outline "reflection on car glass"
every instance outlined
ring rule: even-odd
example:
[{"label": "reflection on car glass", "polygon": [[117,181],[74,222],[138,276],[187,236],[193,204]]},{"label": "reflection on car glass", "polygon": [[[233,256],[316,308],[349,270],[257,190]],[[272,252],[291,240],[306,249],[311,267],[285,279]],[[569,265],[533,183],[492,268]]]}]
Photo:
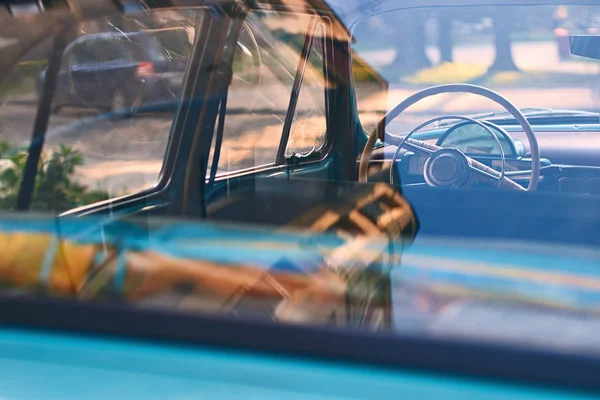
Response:
[{"label": "reflection on car glass", "polygon": [[[600,322],[590,316],[582,315],[571,315],[567,313],[552,313],[534,308],[519,308],[489,303],[464,302],[450,305],[430,324],[430,329],[437,334],[441,334],[467,338],[472,337],[484,338],[490,340],[508,341],[528,346],[561,348],[565,350],[584,349],[598,353],[600,352],[600,340],[598,335],[600,331]],[[555,334],[558,330],[562,331],[560,335]]]},{"label": "reflection on car glass", "polygon": [[[195,31],[195,16],[156,13],[145,13],[143,18],[151,17],[162,20],[157,29],[146,29],[133,18],[124,21],[114,17],[84,21],[78,27],[77,34],[71,37],[58,74],[44,151],[41,158],[43,163],[37,178],[45,189],[36,192],[33,207],[40,210],[51,209],[66,211],[77,206],[93,204],[98,201],[129,194],[154,186],[158,178],[183,79],[183,74],[191,48],[189,30]],[[10,107],[4,109],[6,119],[14,121],[15,138],[1,134],[7,142],[8,154],[25,151],[37,102],[41,98],[47,70],[47,55],[52,45],[52,37],[35,47],[17,67],[20,87],[15,95],[9,94]],[[170,47],[177,56],[168,61],[158,44],[160,40],[165,47]],[[180,25],[179,19],[186,19],[187,28],[171,28]],[[55,169],[58,164],[66,167],[60,172]],[[63,189],[63,180],[70,189]]]},{"label": "reflection on car glass", "polygon": [[488,147],[482,146],[467,146],[466,149],[466,153],[469,154],[490,154],[494,151],[494,147],[490,146]]},{"label": "reflection on car glass", "polygon": [[[341,24],[325,5],[307,1],[297,8],[269,1],[222,9],[170,6],[113,16],[100,4],[93,15],[83,13],[64,40],[71,44],[59,68],[51,55],[53,38],[28,52],[2,83],[0,170],[1,245],[0,283],[25,293],[78,301],[108,302],[136,313],[138,306],[175,313],[213,313],[229,317],[368,330],[395,329],[434,337],[535,344],[556,352],[568,347],[595,350],[600,292],[597,249],[600,245],[598,127],[579,118],[598,116],[588,111],[596,106],[598,65],[566,54],[564,29],[572,33],[591,30],[600,10],[569,5],[567,16],[554,19],[555,4],[539,6],[472,4],[459,10],[452,6],[399,8],[353,20],[351,12]],[[407,139],[417,126],[453,118],[464,122],[452,125],[437,124]],[[563,323],[577,328],[559,339],[550,336]],[[46,136],[31,141],[32,128]],[[25,212],[12,213],[17,202]],[[358,5],[339,5],[350,12]],[[510,119],[496,109],[506,107]],[[499,116],[501,127],[489,122]]]}]

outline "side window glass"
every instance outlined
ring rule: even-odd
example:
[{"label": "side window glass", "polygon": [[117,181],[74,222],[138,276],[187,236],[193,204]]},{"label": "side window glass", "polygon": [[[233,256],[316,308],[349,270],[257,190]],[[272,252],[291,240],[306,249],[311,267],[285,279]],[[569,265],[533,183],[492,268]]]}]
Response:
[{"label": "side window glass", "polygon": [[121,56],[119,46],[119,37],[107,37],[98,40],[94,42],[93,51],[93,55],[96,63],[101,64],[113,62],[121,59]]},{"label": "side window glass", "polygon": [[[13,67],[6,71],[0,84],[0,211],[13,210],[17,204],[17,196],[22,183],[23,169],[28,157],[28,150],[34,125],[37,107],[37,99],[41,93],[41,83],[40,78],[44,73],[51,55],[48,49],[53,43],[54,38],[50,37],[25,53]],[[43,183],[41,179],[37,183]]]},{"label": "side window glass", "polygon": [[96,63],[95,45],[94,40],[86,39],[75,44],[72,55],[71,66],[87,66],[92,65]]},{"label": "side window glass", "polygon": [[142,47],[138,43],[129,41],[125,39],[126,40],[122,39],[118,41],[118,54],[120,55],[120,59],[129,63],[142,61],[142,57],[141,55],[142,51]]},{"label": "side window glass", "polygon": [[[222,137],[218,139],[218,129],[213,142],[213,150],[208,166],[208,177],[212,173],[215,177],[253,168],[262,168],[275,165],[297,70],[300,63],[301,50],[306,36],[312,28],[312,16],[305,16],[282,14],[256,14],[249,15],[235,48],[233,63],[233,76],[229,88]],[[324,62],[324,43],[326,32],[324,25],[317,25],[303,80],[286,150],[287,155],[308,153],[321,147],[324,142],[327,128],[326,117]],[[215,153],[216,143],[221,142],[219,151]],[[219,159],[213,159],[216,153]]]},{"label": "side window glass", "polygon": [[[169,43],[167,40],[165,44],[163,44],[159,41],[160,35],[154,36],[148,36],[145,41],[146,45],[146,51],[148,58],[154,62],[169,62],[169,53],[167,48],[170,44],[175,45],[175,43]],[[167,36],[164,34],[160,36]]]},{"label": "side window glass", "polygon": [[[220,148],[218,152],[213,151],[208,167],[208,174],[212,172],[217,176],[252,168],[264,167],[275,164],[293,84],[295,72],[299,62],[299,53],[292,44],[272,37],[269,24],[277,24],[296,23],[300,29],[305,28],[300,37],[305,33],[311,18],[295,18],[285,15],[263,15],[251,14],[242,29],[238,40],[228,49],[234,53],[233,66],[233,74],[229,88]],[[219,159],[213,158],[216,153]]]},{"label": "side window glass", "polygon": [[[159,179],[174,117],[180,102],[184,76],[198,24],[206,8],[199,7],[183,8],[177,13],[159,10],[131,13],[129,21],[124,22],[121,14],[78,23],[68,38],[69,44],[62,57],[62,69],[57,75],[45,140],[34,177],[30,182],[33,191],[27,195],[31,200],[30,210],[58,213],[104,200],[137,193],[155,186]],[[26,29],[14,29],[16,51],[5,57],[14,66],[5,72],[0,87],[0,210],[14,209],[24,177],[23,168],[28,159],[33,128],[47,77],[48,60],[54,59],[54,37],[40,38]],[[161,45],[178,49],[178,61],[162,65],[154,60],[128,65],[100,65],[98,56],[113,59],[123,53],[140,52],[147,48],[140,38],[149,32],[145,25],[136,22],[153,20],[152,36],[161,36]],[[22,54],[18,60],[10,57]],[[127,32],[127,39],[121,32]]]},{"label": "side window glass", "polygon": [[[159,178],[174,116],[179,105],[183,79],[192,46],[185,48],[178,63],[161,64],[151,59],[141,65],[133,59],[148,47],[141,39],[146,33],[144,28],[132,26],[118,29],[128,32],[129,38],[123,36],[111,25],[100,21],[87,21],[80,26],[78,42],[74,45],[70,64],[58,75],[52,110],[38,179],[42,189],[37,191],[32,209],[64,211],[74,207],[88,205],[101,200],[133,194],[155,186]],[[170,29],[184,21],[193,35],[203,9],[196,9],[185,15],[152,11],[152,16],[157,19],[156,32]],[[29,106],[14,110],[26,112],[30,119],[34,117],[37,97],[33,96]],[[15,129],[24,137],[31,136],[31,127]],[[174,39],[167,37],[164,41],[168,45]],[[46,179],[52,175],[59,178]]]},{"label": "side window glass", "polygon": [[142,36],[138,34],[139,35],[132,35],[135,37],[130,38],[117,36],[113,39],[107,41],[105,50],[101,52],[102,62],[108,63],[117,61],[120,62],[128,62],[139,61],[139,57],[135,57],[136,49],[141,46],[137,43],[141,40],[135,36]]},{"label": "side window glass", "polygon": [[61,68],[62,72],[68,69],[70,65],[71,62],[73,62],[73,57],[75,44],[67,47],[62,57]]},{"label": "side window glass", "polygon": [[115,59],[116,54],[115,53],[115,47],[117,40],[113,38],[108,38],[104,40],[98,40],[95,44],[94,49],[94,53],[96,60],[97,64],[102,64],[110,61]]},{"label": "side window glass", "polygon": [[302,83],[286,150],[286,156],[291,156],[295,153],[299,155],[304,155],[319,149],[325,140],[327,125],[326,117],[327,113],[325,93],[326,83],[325,70],[325,27],[322,23],[316,26],[314,37]]},{"label": "side window glass", "polygon": [[72,67],[76,67],[81,66],[85,64],[85,42],[79,42],[74,45],[71,54],[67,53],[65,58],[63,62],[67,67],[71,66]]}]

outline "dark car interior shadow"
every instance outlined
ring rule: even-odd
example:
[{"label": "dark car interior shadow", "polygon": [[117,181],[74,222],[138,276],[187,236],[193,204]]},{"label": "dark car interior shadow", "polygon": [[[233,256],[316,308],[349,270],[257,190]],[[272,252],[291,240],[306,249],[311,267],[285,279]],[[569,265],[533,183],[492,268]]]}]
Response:
[{"label": "dark car interior shadow", "polygon": [[597,196],[591,196],[541,192],[526,192],[502,190],[464,189],[445,189],[420,186],[409,186],[404,189],[404,194],[414,207],[421,224],[420,234],[444,237],[457,237],[481,239],[498,239],[596,246],[600,245],[600,236],[596,234],[600,229],[600,204]]}]

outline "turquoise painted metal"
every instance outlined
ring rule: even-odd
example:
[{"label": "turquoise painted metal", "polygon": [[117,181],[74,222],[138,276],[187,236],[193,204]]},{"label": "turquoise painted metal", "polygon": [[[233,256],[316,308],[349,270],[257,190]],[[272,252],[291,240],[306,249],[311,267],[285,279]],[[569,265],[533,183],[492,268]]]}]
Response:
[{"label": "turquoise painted metal", "polygon": [[396,372],[374,368],[358,368],[323,362],[317,362],[236,352],[141,343],[3,329],[0,334],[0,398],[9,400],[128,399],[162,400],[223,399],[275,399],[280,400],[295,399],[411,399],[420,400],[439,399],[484,400],[519,399],[523,400],[552,399],[570,400],[593,398],[582,394],[536,388],[409,372]]}]

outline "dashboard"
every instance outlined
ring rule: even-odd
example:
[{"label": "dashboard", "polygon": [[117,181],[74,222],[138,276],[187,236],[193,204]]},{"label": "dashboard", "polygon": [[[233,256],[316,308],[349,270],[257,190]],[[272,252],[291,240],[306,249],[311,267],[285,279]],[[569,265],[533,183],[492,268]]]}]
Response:
[{"label": "dashboard", "polygon": [[[540,179],[537,190],[582,194],[600,195],[600,125],[575,125],[533,126],[540,149],[541,163]],[[520,126],[500,126],[482,120],[491,130],[489,131],[474,123],[468,121],[445,127],[439,127],[415,134],[413,138],[443,147],[456,148],[469,157],[497,171],[502,171],[502,151],[505,157],[504,172],[510,174],[511,179],[527,188],[530,177],[528,172],[532,166],[527,138]],[[396,161],[397,175],[404,184],[413,184],[424,183],[423,173],[428,156],[403,149]],[[397,148],[391,144],[377,150],[381,159],[390,161]],[[490,131],[494,133],[496,138],[492,137]]]}]

